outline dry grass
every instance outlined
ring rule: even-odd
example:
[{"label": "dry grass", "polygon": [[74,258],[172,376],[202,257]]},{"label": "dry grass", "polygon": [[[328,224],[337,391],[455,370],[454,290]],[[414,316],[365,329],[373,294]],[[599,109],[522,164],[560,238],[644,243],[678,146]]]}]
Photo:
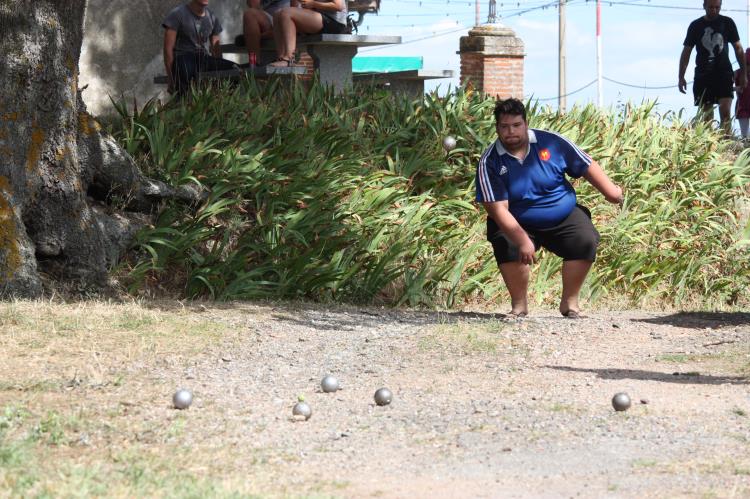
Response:
[{"label": "dry grass", "polygon": [[[233,482],[214,482],[209,464],[225,467],[228,460],[223,456],[204,451],[202,459],[196,459],[185,439],[186,423],[182,415],[168,409],[168,401],[173,387],[168,377],[160,376],[159,369],[180,368],[189,364],[192,358],[232,342],[236,335],[227,323],[172,304],[148,308],[138,303],[124,304],[94,303],[58,304],[35,302],[0,303],[0,350],[4,353],[0,367],[0,497],[37,496],[59,497],[86,496],[131,497],[135,496],[226,497],[251,495],[254,491],[240,480]],[[143,410],[142,402],[157,407],[156,414]]]}]

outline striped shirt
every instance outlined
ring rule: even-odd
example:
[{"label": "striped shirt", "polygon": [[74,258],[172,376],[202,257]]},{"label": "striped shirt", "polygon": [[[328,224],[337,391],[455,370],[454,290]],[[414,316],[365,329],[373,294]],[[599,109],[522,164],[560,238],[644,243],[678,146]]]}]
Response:
[{"label": "striped shirt", "polygon": [[498,138],[483,154],[478,165],[476,177],[476,201],[485,203],[508,201],[509,210],[522,227],[537,228],[548,228],[556,225],[566,218],[576,205],[576,193],[566,177],[577,178],[585,174],[592,161],[591,157],[571,141],[556,133],[537,129],[528,129],[529,149],[523,163],[506,151]]}]

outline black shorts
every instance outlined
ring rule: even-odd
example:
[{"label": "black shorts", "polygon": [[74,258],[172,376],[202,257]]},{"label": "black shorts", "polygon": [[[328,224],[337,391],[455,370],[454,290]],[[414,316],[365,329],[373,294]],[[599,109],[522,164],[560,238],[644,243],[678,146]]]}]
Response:
[{"label": "black shorts", "polygon": [[[532,241],[536,250],[543,247],[565,260],[584,260],[594,262],[600,237],[598,232],[592,224],[590,211],[582,205],[576,205],[572,212],[561,222],[556,226],[544,229],[536,229],[524,228]],[[494,255],[498,265],[519,260],[518,247],[507,238],[492,219],[488,217],[487,226],[487,237],[493,247]]]},{"label": "black shorts", "polygon": [[733,98],[734,92],[734,80],[732,71],[724,73],[703,75],[696,75],[694,81],[693,88],[694,102],[696,106],[707,105],[714,105],[718,104],[720,99],[727,98]]},{"label": "black shorts", "polygon": [[323,23],[323,27],[320,33],[329,34],[343,34],[348,33],[348,28],[346,24],[342,24],[337,21],[334,17],[327,13],[321,13]]}]

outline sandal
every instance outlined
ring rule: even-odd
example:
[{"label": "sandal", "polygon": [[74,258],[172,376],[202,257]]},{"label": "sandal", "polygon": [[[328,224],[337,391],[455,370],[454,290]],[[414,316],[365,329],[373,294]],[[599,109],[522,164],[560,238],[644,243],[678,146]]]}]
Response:
[{"label": "sandal", "polygon": [[294,64],[293,60],[285,58],[277,58],[276,60],[268,64],[268,66],[273,67],[290,67],[294,66]]}]

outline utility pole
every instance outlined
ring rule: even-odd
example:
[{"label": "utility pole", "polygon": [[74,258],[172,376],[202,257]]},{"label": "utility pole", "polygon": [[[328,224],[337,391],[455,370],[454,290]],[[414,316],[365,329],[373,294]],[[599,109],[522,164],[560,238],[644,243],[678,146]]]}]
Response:
[{"label": "utility pole", "polygon": [[558,110],[563,113],[566,109],[566,64],[565,41],[565,25],[566,27],[565,10],[566,0],[559,0],[559,60],[558,103]]},{"label": "utility pole", "polygon": [[601,22],[601,0],[597,0],[596,9],[596,42],[597,82],[597,102],[599,108],[603,107],[603,81],[602,58]]},{"label": "utility pole", "polygon": [[746,46],[750,47],[750,0],[748,0],[747,3],[747,9],[746,13],[747,17],[748,39],[748,45]]},{"label": "utility pole", "polygon": [[479,26],[480,24],[480,4],[479,0],[475,0],[475,26]]}]

